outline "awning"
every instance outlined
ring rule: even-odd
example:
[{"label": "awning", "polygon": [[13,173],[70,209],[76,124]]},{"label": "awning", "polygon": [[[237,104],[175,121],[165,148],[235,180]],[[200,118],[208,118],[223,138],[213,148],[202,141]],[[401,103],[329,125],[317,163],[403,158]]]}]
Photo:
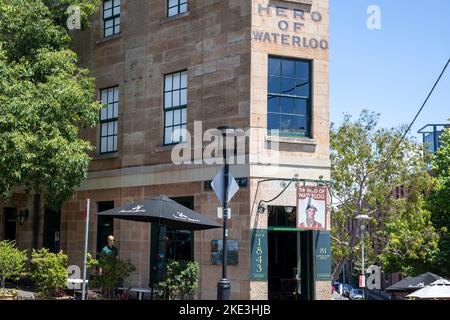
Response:
[{"label": "awning", "polygon": [[402,280],[387,288],[386,287],[386,291],[413,291],[424,287],[442,278],[442,277],[429,272],[423,274],[416,277],[408,277]]},{"label": "awning", "polygon": [[407,296],[408,298],[412,297],[422,299],[450,299],[450,282],[445,279],[440,279],[425,287],[412,293]]}]

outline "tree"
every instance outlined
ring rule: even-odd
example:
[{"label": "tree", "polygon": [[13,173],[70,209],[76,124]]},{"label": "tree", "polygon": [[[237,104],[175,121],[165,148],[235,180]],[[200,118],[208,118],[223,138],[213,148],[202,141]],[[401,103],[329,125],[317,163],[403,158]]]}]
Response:
[{"label": "tree", "polygon": [[5,288],[5,283],[6,279],[18,280],[25,267],[25,263],[27,259],[26,251],[21,251],[16,247],[16,243],[13,241],[3,240],[5,241],[0,241],[0,288]]},{"label": "tree", "polygon": [[[423,209],[424,200],[423,191],[430,187],[430,178],[424,170],[425,166],[419,146],[409,139],[401,140],[403,128],[393,129],[377,128],[379,115],[364,110],[356,121],[352,121],[351,115],[346,115],[341,126],[331,128],[332,191],[333,199],[338,201],[337,208],[332,215],[332,247],[334,262],[333,278],[338,277],[349,258],[357,261],[357,266],[361,264],[359,250],[360,229],[354,218],[360,214],[367,214],[370,218],[365,238],[367,263],[381,263],[385,270],[416,272],[423,266],[432,262],[436,252],[437,236],[431,224],[429,213]],[[406,199],[396,199],[393,194],[397,187],[405,191]]]},{"label": "tree", "polygon": [[450,200],[450,129],[446,129],[441,136],[441,146],[438,150],[436,155],[433,159],[432,164],[432,171],[434,175],[434,180],[435,184],[433,189],[429,196],[427,204],[429,209],[432,213],[432,222],[440,234],[439,249],[439,256],[434,271],[444,277],[450,277]]},{"label": "tree", "polygon": [[70,4],[80,5],[84,27],[88,26],[86,17],[93,12],[99,4],[99,0],[65,0],[61,1],[39,0],[34,1],[20,0],[0,0],[0,195],[5,198],[10,196],[15,187],[23,185],[28,193],[43,194],[47,206],[57,207],[72,196],[75,188],[86,178],[90,152],[93,148],[90,143],[79,138],[79,129],[96,126],[100,104],[94,101],[95,91],[94,79],[89,77],[88,70],[78,67],[76,54],[69,49],[70,36],[63,22],[65,11]]}]

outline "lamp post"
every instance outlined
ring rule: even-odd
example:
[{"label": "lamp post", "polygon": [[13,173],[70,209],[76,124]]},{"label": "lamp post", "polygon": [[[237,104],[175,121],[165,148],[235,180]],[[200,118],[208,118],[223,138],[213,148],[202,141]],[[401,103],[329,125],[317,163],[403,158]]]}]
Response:
[{"label": "lamp post", "polygon": [[362,241],[361,248],[361,254],[362,262],[361,273],[362,283],[361,288],[362,286],[362,291],[363,299],[365,299],[365,271],[364,254],[364,250],[365,246],[364,239],[365,226],[364,222],[370,220],[370,217],[367,215],[361,215],[361,214],[356,217],[356,219],[360,221],[361,225],[360,227],[361,231],[361,243]]},{"label": "lamp post", "polygon": [[236,128],[231,126],[223,126],[218,128],[219,131],[221,131],[223,139],[223,152],[224,166],[223,193],[224,191],[223,200],[223,239],[222,262],[222,278],[217,284],[217,300],[230,300],[231,284],[227,276],[227,256],[228,250],[227,246],[228,230],[227,224],[228,216],[228,200],[229,178],[229,164],[227,160],[226,140],[228,136],[235,134]]}]

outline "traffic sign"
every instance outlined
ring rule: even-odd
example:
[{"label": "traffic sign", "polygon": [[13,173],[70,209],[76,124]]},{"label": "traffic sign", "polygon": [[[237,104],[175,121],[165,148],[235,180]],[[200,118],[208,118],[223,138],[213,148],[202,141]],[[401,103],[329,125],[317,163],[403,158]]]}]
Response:
[{"label": "traffic sign", "polygon": [[[212,182],[211,185],[216,194],[216,195],[220,202],[224,202],[224,168],[222,168],[215,177]],[[228,191],[227,202],[231,200],[237,192],[239,189],[239,187],[234,177],[230,174],[229,173],[228,180]]]}]

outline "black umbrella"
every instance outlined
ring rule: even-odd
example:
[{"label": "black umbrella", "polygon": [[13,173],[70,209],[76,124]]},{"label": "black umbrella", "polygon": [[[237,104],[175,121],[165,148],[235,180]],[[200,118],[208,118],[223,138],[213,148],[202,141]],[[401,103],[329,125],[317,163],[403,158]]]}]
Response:
[{"label": "black umbrella", "polygon": [[386,291],[415,291],[443,278],[430,272],[428,272],[415,277],[408,277],[402,280],[387,288],[386,287]]},{"label": "black umbrella", "polygon": [[223,227],[210,219],[188,208],[183,206],[175,201],[164,195],[162,195],[151,199],[126,205],[122,207],[113,209],[99,213],[97,215],[108,216],[118,219],[145,222],[156,223],[169,226],[175,229],[182,230],[203,230],[210,229],[219,228]]}]

